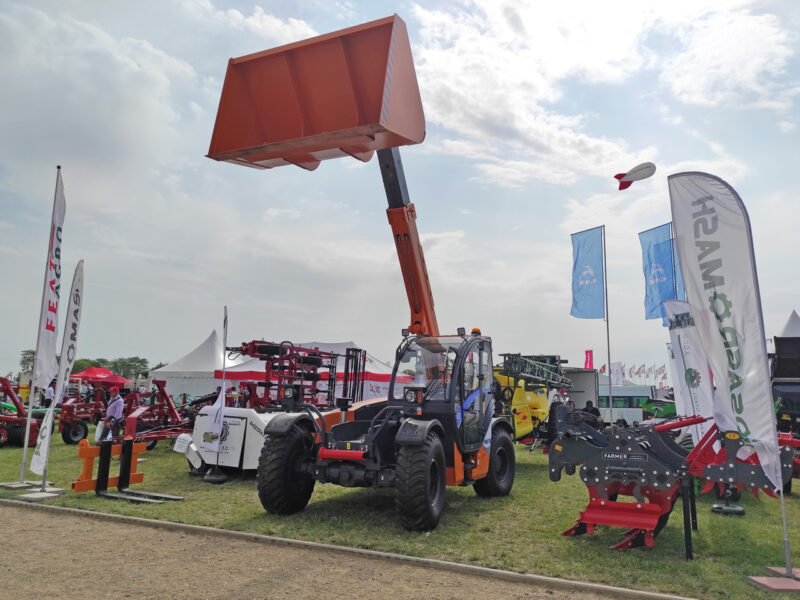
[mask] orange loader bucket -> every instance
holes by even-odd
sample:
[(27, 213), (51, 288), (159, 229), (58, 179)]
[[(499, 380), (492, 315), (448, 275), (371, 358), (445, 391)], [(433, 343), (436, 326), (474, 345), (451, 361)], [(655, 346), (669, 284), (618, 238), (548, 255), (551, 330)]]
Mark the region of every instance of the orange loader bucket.
[(406, 27), (398, 15), (265, 51), (231, 59), (228, 65), (208, 156), (213, 159), (258, 168), (270, 168), (291, 164), (313, 171), (322, 160), (349, 155), (365, 162), (371, 158), (375, 150), (423, 142), (425, 134), (425, 120)]

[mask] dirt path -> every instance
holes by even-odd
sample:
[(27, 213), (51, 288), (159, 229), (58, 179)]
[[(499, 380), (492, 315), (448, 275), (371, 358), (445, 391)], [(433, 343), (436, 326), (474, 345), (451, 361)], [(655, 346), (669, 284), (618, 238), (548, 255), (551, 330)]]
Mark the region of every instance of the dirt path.
[(476, 598), (598, 600), (609, 596), (553, 590), (400, 563), (396, 564), (368, 557), (351, 557), (335, 552), (267, 544), (191, 532), (172, 531), (152, 527), (0, 505), (0, 535), (4, 558), (0, 571), (0, 597), (18, 600), (38, 600), (42, 598), (76, 599), (226, 599), (368, 598), (401, 600), (418, 598), (428, 600)]

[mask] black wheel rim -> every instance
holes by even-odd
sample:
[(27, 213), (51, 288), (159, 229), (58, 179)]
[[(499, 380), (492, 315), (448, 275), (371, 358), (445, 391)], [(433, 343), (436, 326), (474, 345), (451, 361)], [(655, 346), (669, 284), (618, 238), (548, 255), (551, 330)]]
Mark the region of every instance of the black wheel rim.
[(495, 468), (494, 469), (497, 481), (504, 481), (508, 475), (509, 469), (509, 461), (508, 456), (504, 448), (499, 448), (494, 457)]
[(71, 440), (77, 442), (83, 439), (83, 429), (80, 425), (76, 424), (72, 424), (70, 427), (69, 434)]

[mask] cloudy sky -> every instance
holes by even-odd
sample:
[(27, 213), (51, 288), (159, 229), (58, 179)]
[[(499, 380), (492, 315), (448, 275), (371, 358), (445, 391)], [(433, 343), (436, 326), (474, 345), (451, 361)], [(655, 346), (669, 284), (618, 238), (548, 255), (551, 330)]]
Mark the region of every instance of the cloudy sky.
[[(288, 0), (237, 2), (198, 0), (119, 2), (56, 0), (0, 3), (0, 226), (0, 373), (18, 369), (20, 351), (35, 345), (47, 237), (57, 163), (61, 165), (68, 203), (62, 254), (67, 288), (76, 262), (85, 258), (85, 303), (78, 355), (86, 358), (141, 355), (154, 363), (179, 358), (221, 325), (224, 304), (230, 315), (229, 344), (252, 339), (354, 341), (388, 361), (410, 314), (385, 212), (386, 202), (376, 160), (365, 164), (348, 158), (325, 162), (313, 173), (289, 166), (262, 172), (206, 159), (228, 59), (398, 13), (407, 23), (427, 122), (425, 143), (401, 149), (411, 198), (415, 202), (441, 331), (478, 327), (495, 339), (495, 352), (552, 353), (582, 367), (584, 349), (594, 349), (597, 365), (606, 362), (605, 322), (571, 318), (571, 232), (606, 224), (612, 361), (665, 364), (667, 331), (643, 315), (644, 283), (637, 232), (670, 221), (667, 175), (688, 170), (708, 171), (734, 185), (750, 211), (767, 335), (777, 334), (800, 301), (799, 169), (800, 7), (795, 1), (541, 2), (519, 0), (359, 1)], [(612, 176), (646, 160), (658, 165), (655, 176), (620, 193)]]

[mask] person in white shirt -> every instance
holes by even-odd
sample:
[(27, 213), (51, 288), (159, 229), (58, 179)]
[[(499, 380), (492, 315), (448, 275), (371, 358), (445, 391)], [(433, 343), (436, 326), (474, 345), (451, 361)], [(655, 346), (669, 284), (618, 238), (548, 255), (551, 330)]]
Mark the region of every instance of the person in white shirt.
[(115, 386), (108, 389), (111, 397), (106, 412), (104, 422), (104, 431), (111, 431), (113, 437), (118, 437), (120, 434), (120, 429), (122, 421), (124, 402), (119, 393), (119, 388)]
[(55, 396), (54, 382), (49, 385), (45, 391), (44, 402), (44, 407), (48, 407), (54, 402)]

